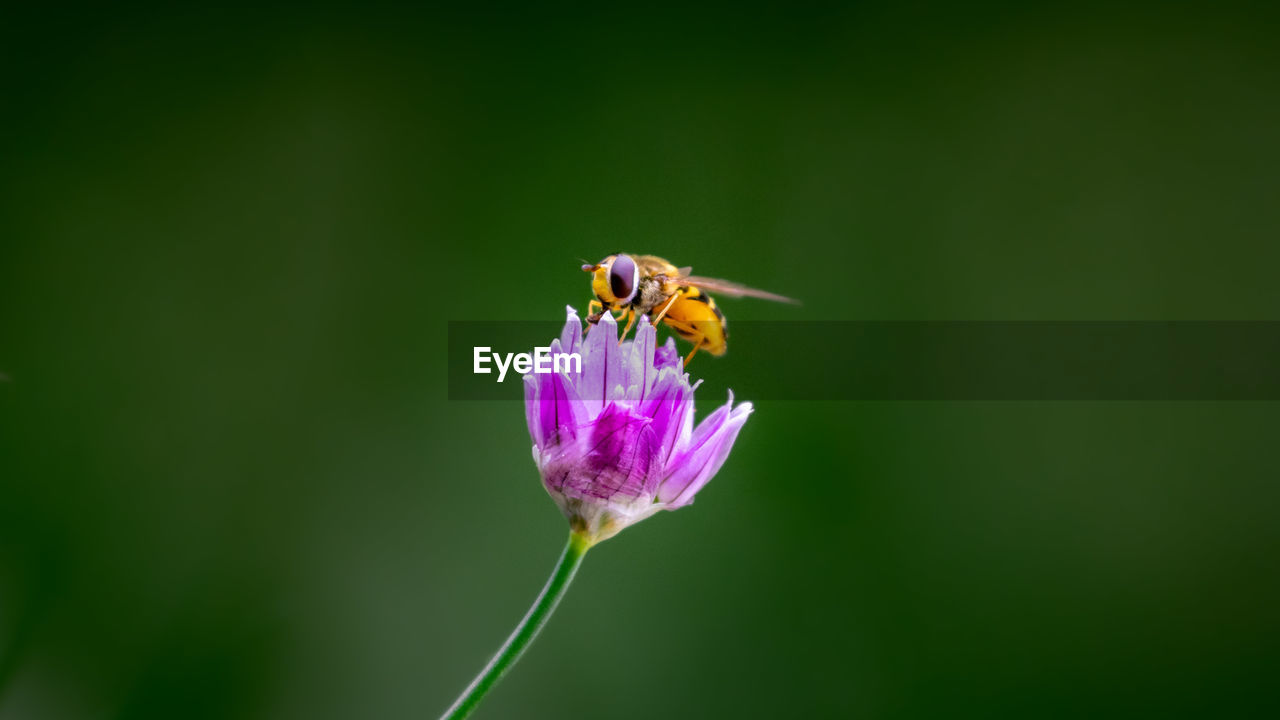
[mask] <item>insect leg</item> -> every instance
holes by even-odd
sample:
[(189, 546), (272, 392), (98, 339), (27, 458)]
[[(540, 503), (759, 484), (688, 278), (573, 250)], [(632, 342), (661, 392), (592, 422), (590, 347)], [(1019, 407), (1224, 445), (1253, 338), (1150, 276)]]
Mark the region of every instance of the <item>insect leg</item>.
[(694, 344), (689, 354), (684, 358), (683, 367), (687, 368), (691, 361), (694, 356), (702, 344), (701, 340)]
[(691, 350), (684, 360), (684, 367), (687, 367), (694, 356), (703, 345), (707, 343), (707, 337), (698, 327), (693, 324), (686, 322), (667, 318), (666, 323), (669, 327), (678, 332), (680, 336), (694, 344)]
[(604, 312), (603, 305), (599, 300), (592, 299), (588, 304), (588, 313), (587, 322), (592, 325), (596, 324)]
[(629, 307), (623, 314), (628, 317), (627, 323), (623, 330), (619, 339), (619, 345), (621, 346), (632, 327), (636, 319), (636, 315), (633, 308)]
[(661, 311), (651, 323), (656, 327), (670, 309), (678, 297), (679, 293), (674, 293), (671, 297), (664, 305)]

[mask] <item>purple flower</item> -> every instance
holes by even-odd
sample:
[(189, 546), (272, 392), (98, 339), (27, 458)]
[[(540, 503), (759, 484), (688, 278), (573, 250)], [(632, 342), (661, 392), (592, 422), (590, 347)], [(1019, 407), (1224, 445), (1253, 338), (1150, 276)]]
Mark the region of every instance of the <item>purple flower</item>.
[(582, 338), (582, 325), (571, 306), (561, 337), (551, 342), (551, 353), (578, 353), (581, 357), (580, 372), (532, 373), (524, 377), (527, 420), (534, 443), (533, 454), (547, 490), (569, 520), (573, 529), (595, 543), (663, 509), (673, 510), (688, 504), (724, 463), (753, 406), (748, 401), (733, 407), (733, 397), (694, 428), (694, 392), (672, 339), (657, 349), (655, 327), (642, 319), (634, 339), (619, 345), (615, 320), (607, 313)]

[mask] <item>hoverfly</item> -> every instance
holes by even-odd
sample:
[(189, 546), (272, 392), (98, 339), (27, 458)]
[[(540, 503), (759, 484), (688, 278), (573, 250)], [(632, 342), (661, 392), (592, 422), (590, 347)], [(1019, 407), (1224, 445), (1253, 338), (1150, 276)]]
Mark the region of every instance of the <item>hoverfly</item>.
[(663, 258), (650, 255), (632, 255), (620, 253), (607, 257), (595, 264), (583, 264), (582, 270), (593, 274), (592, 289), (596, 298), (589, 303), (588, 322), (595, 325), (606, 311), (622, 311), (627, 323), (622, 333), (624, 339), (639, 316), (648, 316), (654, 325), (662, 322), (684, 339), (694, 344), (684, 362), (686, 367), (700, 348), (715, 356), (722, 356), (727, 350), (727, 327), (725, 317), (707, 290), (734, 297), (753, 297), (772, 301), (798, 304), (796, 300), (724, 280), (691, 275), (691, 267), (678, 268)]

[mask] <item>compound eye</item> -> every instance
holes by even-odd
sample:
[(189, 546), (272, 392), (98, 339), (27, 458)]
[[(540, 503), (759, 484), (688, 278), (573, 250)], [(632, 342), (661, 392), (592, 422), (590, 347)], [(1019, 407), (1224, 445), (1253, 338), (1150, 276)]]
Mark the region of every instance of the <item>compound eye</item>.
[(638, 283), (638, 266), (628, 255), (618, 254), (611, 264), (609, 277), (610, 289), (615, 297), (621, 302), (629, 302), (635, 295)]

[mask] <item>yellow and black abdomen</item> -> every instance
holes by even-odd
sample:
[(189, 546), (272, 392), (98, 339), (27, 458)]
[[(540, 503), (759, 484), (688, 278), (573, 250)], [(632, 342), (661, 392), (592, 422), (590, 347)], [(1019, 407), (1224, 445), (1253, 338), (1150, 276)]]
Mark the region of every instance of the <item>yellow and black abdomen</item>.
[(695, 287), (683, 286), (677, 292), (677, 297), (663, 318), (663, 322), (683, 338), (693, 343), (697, 347), (716, 356), (723, 355), (727, 349), (727, 324), (724, 316), (711, 297)]

